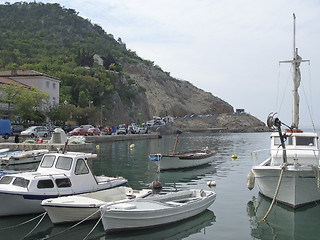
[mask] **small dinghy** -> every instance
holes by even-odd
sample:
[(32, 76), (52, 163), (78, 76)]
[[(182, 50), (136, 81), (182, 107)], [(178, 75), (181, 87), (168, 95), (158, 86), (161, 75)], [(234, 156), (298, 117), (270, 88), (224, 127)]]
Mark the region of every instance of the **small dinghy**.
[(3, 165), (7, 165), (5, 166), (11, 165), (26, 164), (40, 162), (44, 154), (48, 153), (50, 151), (46, 149), (41, 149), (39, 150), (34, 150), (20, 151), (10, 152), (6, 152), (0, 155), (0, 164)]
[(163, 195), (158, 195), (144, 199), (138, 199), (123, 201), (120, 203), (111, 203), (100, 207), (101, 214), (104, 230), (108, 232), (113, 231), (117, 231), (141, 229), (154, 227), (180, 221), (194, 216), (204, 211), (215, 201), (216, 193), (212, 191), (207, 191), (196, 189), (187, 190)]
[(177, 132), (176, 139), (174, 147), (172, 154), (159, 154), (161, 153), (154, 154), (150, 154), (149, 157), (150, 160), (156, 162), (158, 165), (158, 172), (167, 170), (171, 170), (191, 168), (202, 166), (210, 163), (213, 161), (216, 151), (208, 149), (199, 149), (188, 151), (176, 153), (176, 149), (179, 135), (182, 132)]
[(134, 190), (128, 187), (119, 187), (110, 189), (71, 196), (61, 197), (43, 200), (41, 204), (49, 215), (49, 217), (53, 224), (59, 224), (67, 222), (79, 222), (83, 220), (89, 220), (98, 219), (100, 216), (99, 207), (108, 203), (113, 202), (120, 202), (123, 200), (138, 198), (143, 198), (150, 195), (152, 192), (152, 190), (145, 189), (141, 190)]

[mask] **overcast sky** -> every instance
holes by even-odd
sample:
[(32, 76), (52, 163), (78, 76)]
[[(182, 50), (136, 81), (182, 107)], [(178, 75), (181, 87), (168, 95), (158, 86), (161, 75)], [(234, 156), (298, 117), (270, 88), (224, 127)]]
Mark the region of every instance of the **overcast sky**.
[[(42, 0), (43, 3), (60, 3), (62, 7), (75, 9), (81, 17), (90, 19), (92, 23), (100, 25), (107, 33), (111, 33), (115, 39), (121, 38), (128, 48), (135, 52), (142, 58), (153, 61), (165, 71), (170, 72), (171, 76), (189, 81), (194, 85), (228, 102), (235, 108), (241, 108), (265, 122), (267, 115), (271, 112), (278, 112), (280, 120), (291, 125), (291, 92), (292, 80), (289, 63), (279, 65), (279, 61), (293, 59), (293, 19), (292, 14), (296, 13), (296, 45), (302, 58), (311, 60), (311, 64), (303, 63), (301, 67), (302, 75), (302, 83), (300, 89), (300, 126), (311, 126), (310, 115), (316, 126), (320, 126), (320, 109), (317, 105), (320, 101), (320, 1), (316, 0), (213, 0), (74, 0), (62, 0), (52, 1)], [(2, 3), (15, 1), (0, 1)]]

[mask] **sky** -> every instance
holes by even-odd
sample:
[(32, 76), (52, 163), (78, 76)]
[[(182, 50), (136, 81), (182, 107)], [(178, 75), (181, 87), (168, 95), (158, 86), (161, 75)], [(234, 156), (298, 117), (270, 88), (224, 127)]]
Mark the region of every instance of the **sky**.
[[(286, 124), (291, 125), (291, 108), (292, 76), (290, 64), (278, 64), (282, 60), (289, 60), (293, 58), (293, 12), (296, 16), (296, 46), (299, 50), (299, 55), (311, 63), (301, 63), (302, 82), (299, 90), (300, 96), (300, 126), (310, 127), (312, 123), (320, 127), (320, 110), (317, 104), (320, 100), (320, 1), (316, 0), (200, 0), (96, 0), (43, 0), (36, 2), (51, 3), (59, 3), (62, 7), (74, 9), (78, 12), (80, 16), (102, 27), (108, 34), (112, 34), (116, 40), (120, 37), (128, 48), (144, 59), (150, 60), (177, 79), (187, 80), (197, 87), (218, 97), (232, 105), (235, 109), (240, 108), (265, 122), (269, 113), (277, 112), (279, 119)], [(7, 2), (13, 3), (17, 1), (0, 0), (0, 4)]]

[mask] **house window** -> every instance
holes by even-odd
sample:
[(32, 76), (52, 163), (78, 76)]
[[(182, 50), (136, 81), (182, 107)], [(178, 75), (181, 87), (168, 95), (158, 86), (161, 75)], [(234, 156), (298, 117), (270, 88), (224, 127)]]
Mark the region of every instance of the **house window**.
[(54, 88), (52, 89), (56, 89), (56, 83), (53, 83), (52, 87)]
[(48, 80), (46, 83), (46, 87), (49, 88), (50, 86), (50, 84)]
[(57, 98), (53, 97), (52, 102), (53, 105), (57, 104), (56, 103), (56, 99)]

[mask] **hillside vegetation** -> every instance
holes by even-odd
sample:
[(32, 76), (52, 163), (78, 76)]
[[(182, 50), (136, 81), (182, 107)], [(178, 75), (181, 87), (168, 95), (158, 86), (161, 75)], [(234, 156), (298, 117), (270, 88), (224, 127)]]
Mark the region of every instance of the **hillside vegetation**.
[[(149, 60), (142, 59), (133, 50), (128, 50), (120, 38), (116, 41), (112, 34), (107, 32), (98, 25), (87, 19), (83, 19), (75, 10), (63, 8), (58, 4), (28, 3), (22, 2), (18, 3), (0, 5), (0, 71), (17, 69), (26, 70), (35, 70), (61, 79), (60, 90), (60, 105), (48, 114), (53, 121), (61, 118), (62, 105), (74, 106), (66, 111), (80, 124), (86, 123), (107, 125), (115, 125), (121, 123), (142, 122), (150, 119), (154, 116), (163, 116), (170, 115), (176, 117), (194, 114), (209, 114), (232, 113), (233, 107), (221, 99), (192, 85), (187, 81), (183, 81), (172, 78), (169, 73), (164, 71)], [(93, 58), (94, 52), (103, 59), (103, 65), (98, 64)]]

